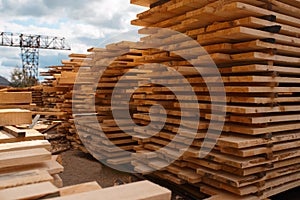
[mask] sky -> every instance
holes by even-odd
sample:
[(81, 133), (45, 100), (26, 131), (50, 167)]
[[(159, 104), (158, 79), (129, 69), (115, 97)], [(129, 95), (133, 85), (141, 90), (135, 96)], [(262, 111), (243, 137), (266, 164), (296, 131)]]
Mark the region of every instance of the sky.
[[(39, 71), (46, 71), (45, 66), (59, 65), (62, 59), (68, 59), (68, 55), (72, 53), (86, 53), (87, 48), (95, 47), (99, 47), (103, 46), (103, 41), (109, 44), (110, 38), (124, 32), (130, 31), (137, 32), (138, 27), (130, 25), (130, 21), (136, 18), (136, 14), (145, 10), (145, 8), (130, 4), (130, 0), (0, 0), (0, 32), (8, 32), (65, 37), (72, 50), (68, 51), (40, 50), (40, 62)], [(21, 52), (20, 48), (4, 47), (0, 47), (0, 75), (5, 77), (10, 81), (10, 73), (14, 68), (22, 66), (20, 54)], [(125, 35), (119, 40), (131, 40)], [(115, 39), (111, 42), (117, 42)]]

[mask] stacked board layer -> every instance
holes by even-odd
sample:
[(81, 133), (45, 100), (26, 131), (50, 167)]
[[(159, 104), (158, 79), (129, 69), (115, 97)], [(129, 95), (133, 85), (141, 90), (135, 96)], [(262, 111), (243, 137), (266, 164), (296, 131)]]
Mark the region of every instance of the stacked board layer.
[[(43, 87), (41, 86), (32, 86), (34, 87), (22, 88), (7, 88), (0, 90), (2, 92), (8, 92), (13, 93), (22, 92), (26, 92), (31, 93), (32, 99), (33, 100), (29, 102), (36, 105), (34, 106), (41, 107), (43, 106), (43, 101), (42, 97), (43, 93)], [(22, 105), (24, 106), (22, 107), (17, 107), (19, 108), (24, 108), (34, 110), (35, 107), (32, 105), (33, 106), (28, 105), (28, 107), (25, 107), (25, 105)], [(22, 104), (26, 104), (24, 103), (28, 104), (29, 103), (27, 99), (26, 101), (23, 101)], [(20, 96), (19, 98), (21, 99)], [(16, 105), (12, 105), (14, 106)]]
[[(205, 1), (185, 0), (155, 1), (131, 0), (134, 4), (151, 7), (150, 9), (137, 15), (137, 19), (132, 21), (132, 25), (145, 26), (138, 32), (145, 35), (142, 41), (151, 40), (161, 44), (165, 48), (176, 49), (175, 52), (153, 50), (139, 60), (142, 63), (158, 63), (167, 65), (183, 74), (193, 87), (198, 99), (198, 104), (184, 104), (185, 108), (193, 110), (199, 106), (200, 118), (189, 116), (189, 112), (182, 114), (180, 104), (174, 93), (167, 88), (159, 85), (144, 85), (140, 82), (141, 86), (133, 97), (137, 110), (133, 117), (145, 126), (151, 120), (158, 123), (162, 120), (163, 112), (156, 113), (155, 117), (149, 118), (149, 110), (152, 105), (159, 104), (163, 105), (167, 114), (166, 124), (160, 132), (147, 139), (136, 138), (141, 146), (135, 147), (137, 151), (155, 151), (164, 147), (174, 139), (180, 124), (186, 129), (172, 147), (168, 149), (162, 154), (149, 154), (150, 159), (138, 159), (133, 163), (138, 172), (161, 168), (165, 162), (182, 152), (182, 156), (171, 165), (162, 169), (156, 175), (179, 184), (189, 183), (194, 185), (201, 184), (202, 191), (207, 191), (209, 187), (221, 189), (242, 198), (264, 199), (281, 192), (300, 185), (299, 139), (300, 83), (299, 59), (300, 41), (299, 35), (300, 25), (300, 5), (298, 1), (280, 0), (261, 1), (245, 0), (236, 1), (232, 0), (218, 1), (211, 0)], [(205, 55), (199, 55), (196, 46), (180, 38), (177, 34), (165, 36), (163, 31), (155, 31), (146, 27), (166, 28), (186, 34), (201, 45), (218, 67), (227, 97), (220, 100), (227, 104), (225, 109), (217, 99), (214, 103), (219, 105), (220, 114), (212, 114), (212, 94), (215, 98), (221, 90), (208, 88), (207, 84), (219, 81), (215, 74), (200, 74), (185, 60), (180, 55), (186, 55), (198, 65), (205, 67), (207, 60)], [(203, 144), (210, 123), (212, 124), (209, 135), (219, 130), (218, 122), (223, 120), (225, 124), (213, 150), (203, 159), (199, 159), (199, 151)], [(168, 85), (185, 96), (184, 88), (180, 87), (180, 81), (170, 78), (170, 72), (154, 72), (137, 76), (138, 79), (143, 78), (157, 79), (168, 78)], [(188, 137), (195, 138), (191, 146), (187, 149), (182, 149), (183, 140)], [(143, 128), (135, 128), (137, 134), (152, 135), (151, 129), (145, 132)], [(190, 124), (179, 120), (183, 115), (191, 118)], [(199, 121), (201, 121), (197, 131), (188, 126)], [(227, 115), (221, 115), (224, 108)]]

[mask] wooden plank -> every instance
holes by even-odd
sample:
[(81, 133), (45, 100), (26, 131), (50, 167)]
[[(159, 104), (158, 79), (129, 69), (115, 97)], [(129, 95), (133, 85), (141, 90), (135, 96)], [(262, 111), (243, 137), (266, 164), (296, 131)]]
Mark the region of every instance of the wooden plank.
[[(254, 41), (231, 44), (227, 43), (215, 44), (203, 46), (203, 47), (209, 54), (220, 53), (228, 54), (245, 52), (256, 51), (265, 51), (273, 49), (275, 50), (276, 49), (278, 54), (281, 54), (291, 56), (298, 56), (300, 55), (299, 51), (299, 47), (288, 46), (286, 45), (276, 44), (265, 42), (258, 40), (252, 40)], [(198, 48), (188, 47), (189, 46), (185, 47), (182, 47), (182, 49), (175, 51), (173, 51), (170, 55), (170, 56), (175, 57), (178, 55), (196, 56), (199, 56)], [(182, 45), (186, 44), (183, 41)], [(190, 68), (192, 70), (191, 66)]]
[(64, 168), (63, 166), (56, 161), (52, 160), (48, 160), (46, 161), (42, 161), (38, 163), (32, 164), (23, 165), (11, 167), (0, 169), (0, 174), (13, 173), (13, 172), (17, 173), (18, 172), (22, 172), (30, 170), (41, 170), (46, 171), (51, 175), (59, 174), (59, 173), (63, 172)]
[(53, 181), (53, 177), (47, 172), (46, 171), (34, 170), (30, 170), (32, 171), (27, 171), (15, 173), (1, 174), (0, 177), (0, 189), (2, 189), (14, 187), (19, 186), (36, 183), (44, 182), (49, 181)]
[(270, 0), (270, 4), (271, 2), (273, 7), (272, 9), (277, 11), (277, 12), (281, 13), (298, 18), (300, 18), (299, 12), (300, 14), (300, 9), (296, 7), (279, 1), (275, 0)]
[(131, 0), (130, 2), (131, 4), (135, 4), (141, 6), (150, 7), (150, 5), (158, 1), (159, 0)]
[(286, 141), (296, 140), (300, 139), (300, 135), (298, 131), (295, 131), (291, 132), (274, 133), (272, 138), (270, 139), (261, 138), (253, 137), (245, 135), (237, 135), (232, 133), (232, 134), (227, 135), (223, 134), (218, 140), (218, 144), (222, 147), (229, 147), (239, 149), (246, 148), (263, 145)]
[(278, 0), (281, 2), (291, 5), (295, 7), (298, 7), (299, 9), (299, 5), (300, 1), (298, 0)]
[(275, 195), (278, 194), (282, 193), (295, 188), (300, 186), (300, 181), (298, 180), (289, 182), (284, 184), (280, 184), (281, 183), (282, 183), (281, 179), (280, 181), (277, 181), (277, 185), (279, 182), (280, 185), (276, 187), (272, 187), (272, 189), (270, 189), (264, 192), (263, 196), (260, 198), (270, 197)]
[(0, 143), (11, 143), (24, 141), (39, 140), (45, 140), (44, 135), (37, 131), (32, 129), (26, 129), (26, 135), (25, 137), (17, 138), (10, 134), (4, 131), (1, 131), (0, 129)]
[(25, 124), (31, 124), (32, 122), (32, 117), (31, 112), (27, 110), (15, 109), (1, 109), (0, 112), (0, 126), (7, 126)]
[[(290, 182), (298, 183), (294, 185), (297, 186), (299, 185), (299, 176), (300, 177), (299, 173), (300, 172), (296, 173), (280, 177), (268, 180), (261, 186), (257, 186), (253, 185), (248, 186), (239, 188), (235, 188), (224, 183), (217, 181), (214, 180), (210, 178), (204, 178), (204, 181), (205, 183), (213, 185), (215, 187), (219, 187), (226, 190), (236, 194), (240, 196), (251, 195), (249, 194), (255, 193), (259, 191), (266, 191), (270, 190), (279, 185), (281, 185), (280, 186)], [(289, 185), (289, 189), (291, 186), (292, 185)], [(261, 198), (264, 199), (264, 197)]]
[(198, 35), (198, 37), (197, 41), (202, 45), (221, 43), (233, 41), (240, 41), (238, 42), (256, 39), (262, 39), (271, 38), (275, 39), (278, 43), (284, 44), (292, 46), (300, 46), (300, 39), (295, 37), (287, 36), (275, 33), (272, 33), (258, 30), (250, 28), (239, 26), (240, 27), (231, 28), (217, 31), (217, 32)]
[(80, 184), (67, 187), (66, 187), (59, 189), (60, 196), (65, 196), (72, 195), (85, 192), (89, 192), (102, 189), (102, 187), (95, 181), (96, 182), (92, 182)]
[(59, 83), (59, 84), (63, 85), (67, 85), (69, 84), (73, 85), (75, 82), (77, 75), (77, 73), (75, 72), (62, 72), (60, 77), (58, 81)]
[[(202, 192), (206, 194), (207, 194), (212, 196), (204, 199), (205, 200), (222, 200), (226, 199), (235, 200), (259, 200), (259, 198), (254, 196), (246, 196), (242, 197), (219, 189), (210, 188), (212, 187), (205, 185), (201, 185), (200, 190)], [(265, 200), (267, 200), (266, 198)]]
[(5, 131), (10, 134), (11, 134), (17, 138), (21, 137), (25, 137), (26, 135), (26, 131), (22, 130), (12, 126), (4, 126), (3, 129)]
[[(280, 26), (281, 28), (280, 33), (285, 35), (289, 35), (297, 37), (297, 32), (299, 32), (299, 28), (293, 26), (287, 25), (281, 23), (268, 21), (268, 20), (261, 19), (254, 17), (249, 17), (245, 18), (239, 19), (233, 21), (216, 23), (208, 26), (205, 31), (206, 33), (211, 32), (212, 32), (228, 28), (231, 28), (239, 26), (243, 26), (251, 28), (256, 28), (256, 29), (275, 26)], [(192, 30), (187, 32), (187, 34), (195, 35), (196, 34), (201, 34), (205, 32), (198, 29), (198, 31), (196, 30)]]
[(52, 174), (53, 180), (53, 184), (58, 188), (62, 188), (63, 186), (63, 181), (59, 175), (58, 174), (54, 174), (53, 176)]
[(12, 143), (0, 143), (0, 153), (4, 152), (13, 151), (22, 150), (38, 148), (43, 148), (48, 150), (49, 152), (51, 148), (51, 144), (46, 140), (36, 140), (34, 141), (28, 141)]
[(160, 200), (170, 200), (171, 198), (171, 191), (168, 190), (155, 184), (148, 181), (143, 181), (139, 182), (129, 184), (113, 187), (90, 192), (72, 195), (57, 198), (53, 198), (53, 200), (67, 200), (76, 198), (79, 199), (89, 199), (94, 200), (92, 199), (98, 200), (99, 198), (103, 199), (112, 200), (118, 199), (119, 200), (153, 200), (151, 199)]
[(49, 151), (39, 148), (41, 149), (36, 149), (22, 150), (16, 151), (4, 152), (0, 153), (0, 168), (3, 168), (17, 166), (23, 165), (30, 164), (38, 163), (44, 161), (51, 160), (51, 154)]
[(217, 9), (200, 9), (186, 13), (188, 18), (200, 19), (204, 16), (212, 15), (211, 19), (204, 20), (197, 26), (204, 26), (209, 24), (215, 21), (226, 20), (232, 20), (250, 16), (260, 17), (269, 15), (273, 15), (277, 17), (278, 22), (286, 24), (297, 27), (300, 27), (300, 20), (297, 18), (282, 14), (266, 9), (251, 5), (246, 3), (239, 2), (235, 2), (227, 4), (226, 4), (222, 6)]
[[(213, 179), (217, 181), (225, 183), (232, 187), (241, 188), (248, 186), (250, 187), (256, 183), (263, 182), (261, 181), (266, 181), (285, 176), (287, 176), (296, 172), (299, 170), (299, 166), (295, 165), (290, 165), (292, 166), (287, 166), (285, 167), (285, 171), (281, 170), (284, 168), (270, 170), (266, 172), (266, 174), (264, 177), (260, 178), (254, 175), (244, 176), (243, 177), (232, 174), (227, 172), (210, 170), (210, 169), (202, 167), (197, 168), (197, 172), (201, 175), (204, 176), (208, 176)], [(254, 190), (253, 193), (255, 192)]]
[(294, 146), (298, 146), (300, 145), (300, 141), (295, 141), (293, 142), (283, 142), (285, 143), (274, 144), (274, 146), (270, 147), (259, 147), (244, 149), (239, 150), (237, 149), (231, 148), (221, 147), (221, 152), (224, 153), (241, 157), (249, 157), (258, 155), (267, 154), (271, 152), (274, 152), (282, 150), (287, 149), (293, 148)]
[(38, 199), (51, 194), (58, 194), (58, 190), (52, 183), (48, 182), (41, 182), (43, 183), (39, 183), (21, 186), (0, 190), (0, 199), (5, 200), (17, 200), (34, 199)]
[(31, 104), (32, 102), (32, 93), (30, 92), (0, 92), (0, 104)]

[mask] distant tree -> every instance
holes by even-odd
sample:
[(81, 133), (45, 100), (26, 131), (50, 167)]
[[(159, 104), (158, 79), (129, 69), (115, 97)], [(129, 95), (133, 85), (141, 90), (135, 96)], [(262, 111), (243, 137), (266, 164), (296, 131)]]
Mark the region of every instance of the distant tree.
[(22, 71), (23, 70), (19, 70), (21, 69), (17, 67), (11, 72), (11, 86), (14, 87), (26, 87), (22, 84), (24, 84), (24, 75)]
[(26, 77), (25, 72), (22, 70), (17, 66), (16, 67), (11, 73), (11, 86), (13, 87), (17, 87), (21, 88), (24, 87), (28, 87), (33, 86), (37, 84), (37, 80), (34, 78), (30, 77)]

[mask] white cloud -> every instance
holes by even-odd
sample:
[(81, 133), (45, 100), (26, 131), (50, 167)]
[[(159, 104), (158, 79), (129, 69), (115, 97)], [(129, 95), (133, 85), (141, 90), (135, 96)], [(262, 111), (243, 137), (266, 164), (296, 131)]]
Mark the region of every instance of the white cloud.
[[(130, 25), (130, 21), (135, 19), (136, 14), (141, 12), (146, 8), (130, 5), (129, 0), (92, 0), (88, 1), (76, 0), (12, 0), (0, 0), (0, 12), (1, 26), (0, 31), (6, 31), (19, 33), (36, 34), (64, 37), (66, 37), (72, 48), (72, 52), (60, 51), (40, 51), (40, 65), (41, 69), (45, 64), (51, 65), (53, 59), (53, 65), (59, 63), (61, 58), (65, 56), (66, 60), (69, 53), (86, 53), (87, 49), (95, 46), (99, 46), (102, 42), (115, 35), (130, 30), (138, 28)], [(0, 47), (0, 74), (8, 78), (9, 71), (11, 67), (15, 67), (15, 63), (21, 63), (20, 52), (20, 48), (4, 48)], [(128, 39), (125, 34), (119, 41)], [(114, 40), (112, 42), (118, 42)]]

